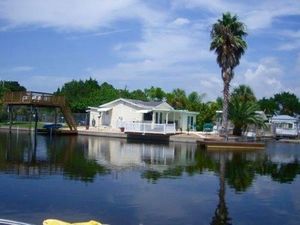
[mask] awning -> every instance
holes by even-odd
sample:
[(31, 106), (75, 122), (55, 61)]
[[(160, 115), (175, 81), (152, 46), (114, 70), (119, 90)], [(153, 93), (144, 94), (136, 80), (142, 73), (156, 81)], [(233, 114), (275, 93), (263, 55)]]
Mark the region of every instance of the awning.
[(111, 110), (113, 108), (98, 108), (97, 111), (100, 112), (105, 112)]
[(143, 114), (151, 112), (153, 110), (140, 110), (136, 111), (139, 113), (143, 113)]

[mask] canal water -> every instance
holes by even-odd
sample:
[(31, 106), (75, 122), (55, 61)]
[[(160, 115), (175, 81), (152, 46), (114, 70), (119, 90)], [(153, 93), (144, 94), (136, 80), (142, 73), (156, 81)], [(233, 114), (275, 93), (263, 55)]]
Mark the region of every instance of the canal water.
[(104, 223), (114, 225), (149, 225), (234, 224), (300, 224), (300, 145), (269, 142), (265, 151), (229, 153), (208, 152), (192, 144), (168, 144), (133, 142), (120, 139), (81, 136), (75, 137), (57, 137), (39, 136), (35, 138), (27, 134), (14, 134), (0, 133), (0, 218), (17, 220), (40, 225), (44, 219), (55, 218), (73, 222), (77, 221), (98, 220)]

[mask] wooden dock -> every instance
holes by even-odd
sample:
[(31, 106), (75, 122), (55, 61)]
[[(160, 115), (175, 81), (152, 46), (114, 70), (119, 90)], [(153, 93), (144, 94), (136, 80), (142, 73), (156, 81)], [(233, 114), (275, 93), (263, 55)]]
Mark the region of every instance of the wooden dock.
[[(37, 108), (39, 107), (43, 107), (56, 108), (60, 109), (64, 116), (66, 122), (72, 134), (73, 133), (77, 133), (77, 126), (70, 109), (68, 105), (64, 96), (57, 96), (52, 94), (40, 92), (9, 92), (4, 95), (3, 99), (3, 103), (8, 106), (10, 121), (10, 131), (12, 124), (12, 114), (13, 106), (30, 106), (34, 110), (35, 118), (37, 124), (38, 117)], [(35, 128), (36, 130), (36, 125)]]
[(265, 143), (257, 142), (248, 142), (228, 141), (197, 141), (197, 144), (201, 146), (206, 148), (207, 150), (222, 151), (226, 151), (237, 150), (244, 151), (251, 150), (249, 151), (257, 150), (261, 150), (265, 149)]
[(57, 135), (77, 135), (78, 133), (77, 131), (73, 130), (57, 129), (55, 129), (52, 131), (48, 129), (38, 129), (37, 132), (38, 134), (45, 135), (52, 135), (50, 134)]

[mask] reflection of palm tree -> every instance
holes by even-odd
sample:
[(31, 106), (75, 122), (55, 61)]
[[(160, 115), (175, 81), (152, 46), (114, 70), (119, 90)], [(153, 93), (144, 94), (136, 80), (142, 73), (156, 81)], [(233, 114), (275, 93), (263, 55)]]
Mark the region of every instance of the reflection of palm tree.
[(241, 153), (236, 153), (238, 154), (233, 154), (231, 160), (227, 162), (226, 167), (226, 180), (228, 185), (238, 192), (242, 191), (246, 191), (251, 185), (254, 179), (255, 175), (255, 168), (254, 170), (255, 163), (249, 160), (247, 160), (246, 155)]
[(228, 210), (226, 205), (225, 196), (225, 156), (224, 154), (220, 154), (220, 172), (219, 176), (220, 180), (219, 181), (220, 187), (218, 195), (219, 197), (219, 202), (214, 214), (214, 215), (210, 224), (213, 225), (228, 225), (232, 223), (230, 223), (231, 219), (229, 216)]

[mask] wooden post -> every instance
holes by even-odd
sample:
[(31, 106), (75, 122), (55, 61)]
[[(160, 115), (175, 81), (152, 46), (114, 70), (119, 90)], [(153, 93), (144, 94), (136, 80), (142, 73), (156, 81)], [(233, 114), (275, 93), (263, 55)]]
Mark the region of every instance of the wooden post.
[(31, 133), (32, 123), (32, 106), (30, 106), (30, 110), (29, 121), (29, 135)]
[(35, 137), (37, 133), (37, 129), (38, 117), (38, 111), (36, 107), (35, 106), (34, 112), (35, 110), (35, 126), (34, 131)]
[(8, 105), (9, 120), (9, 133), (11, 133), (12, 125), (12, 109), (13, 109), (12, 105)]
[(57, 111), (57, 107), (55, 107), (55, 113), (54, 118), (55, 122), (54, 120), (55, 126), (56, 128), (57, 122), (57, 113), (58, 115)]

